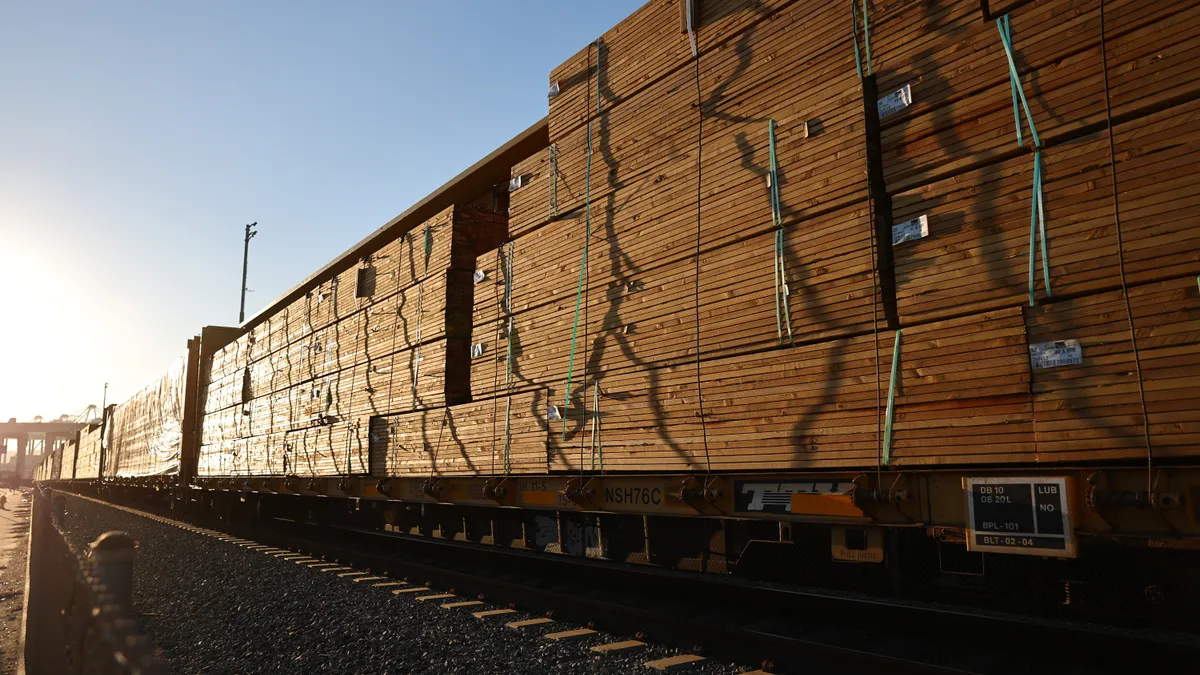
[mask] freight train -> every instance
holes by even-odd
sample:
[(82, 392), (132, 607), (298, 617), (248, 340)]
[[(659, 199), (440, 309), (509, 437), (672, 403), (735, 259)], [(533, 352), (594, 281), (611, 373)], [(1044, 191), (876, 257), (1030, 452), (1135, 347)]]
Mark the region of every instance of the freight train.
[(1186, 621), (1200, 594), (1200, 439), (1200, 226), (1200, 70), (1200, 3), (1146, 0), (967, 1), (653, 0), (550, 73), (548, 116), (352, 247), (239, 327), (204, 327), (170, 370), (38, 468), (39, 481), (240, 519), (288, 516), (503, 547), (891, 595), (930, 595), (1033, 608)]

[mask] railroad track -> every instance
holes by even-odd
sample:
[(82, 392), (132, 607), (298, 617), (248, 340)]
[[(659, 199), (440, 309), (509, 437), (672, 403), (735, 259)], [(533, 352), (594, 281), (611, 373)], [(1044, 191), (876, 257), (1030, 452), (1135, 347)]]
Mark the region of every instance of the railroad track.
[(1126, 671), (1154, 662), (1200, 663), (1199, 643), (1187, 636), (1076, 624), (1018, 616), (761, 585), (697, 575), (424, 538), (392, 533), (273, 518), (248, 527), (207, 520), (189, 522), (274, 547), (292, 550), (375, 573), (404, 578), (466, 597), (479, 596), (494, 604), (507, 604), (569, 623), (685, 649), (731, 662), (756, 665), (769, 672), (994, 673), (1030, 672), (1083, 673)]

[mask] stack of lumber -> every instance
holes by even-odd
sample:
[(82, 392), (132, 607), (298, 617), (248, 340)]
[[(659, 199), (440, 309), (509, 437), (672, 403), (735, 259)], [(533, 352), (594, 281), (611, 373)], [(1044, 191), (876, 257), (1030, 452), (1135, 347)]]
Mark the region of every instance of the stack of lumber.
[(62, 454), (60, 479), (69, 480), (74, 477), (75, 467), (79, 445), (79, 435), (71, 439), (64, 447)]
[(74, 470), (74, 479), (81, 480), (99, 478), (101, 438), (101, 425), (92, 425), (80, 430), (78, 452)]
[[(549, 146), (512, 167), (507, 222), (488, 228), (486, 212), (443, 214), (431, 222), (432, 262), (426, 267), (421, 229), (318, 288), (214, 357), (204, 396), (208, 471), (223, 473), (426, 475), (540, 474), (559, 471), (743, 471), (1143, 461), (1195, 456), (1199, 400), (1187, 393), (1200, 368), (1200, 230), (1193, 223), (1200, 206), (1200, 76), (1192, 65), (1200, 49), (1200, 1), (1060, 0), (993, 2), (986, 18), (975, 0), (886, 0), (868, 4), (870, 50), (861, 6), (812, 0), (699, 0), (689, 35), (683, 0), (653, 0), (550, 73)], [(1001, 30), (1011, 36), (1011, 65)]]
[[(652, 2), (551, 74), (551, 150), (514, 166), (513, 239), (494, 259), (492, 282), (476, 286), (473, 342), (485, 347), (471, 368), (474, 398), (545, 389), (562, 422), (551, 422), (551, 470), (732, 470), (871, 467), (882, 461), (885, 435), (891, 466), (1132, 460), (1154, 454), (1183, 455), (1196, 445), (1180, 392), (1190, 367), (1193, 344), (1177, 337), (1151, 349), (1152, 335), (1187, 333), (1200, 263), (1193, 209), (1198, 77), (1185, 65), (1200, 43), (1200, 3), (1064, 0), (1007, 3), (1013, 56), (1039, 137), (1036, 147), (1023, 109), (1021, 143), (1017, 142), (1010, 68), (995, 17), (986, 21), (973, 1), (877, 3), (871, 10), (872, 67), (882, 99), (905, 87), (905, 103), (879, 106), (883, 202), (868, 199), (863, 109), (845, 7), (800, 1), (763, 4), (731, 34), (712, 30), (738, 12), (737, 3), (700, 3), (697, 62), (667, 23), (678, 3)], [(766, 119), (775, 119), (792, 341), (780, 347), (775, 329), (773, 226), (767, 174)], [(874, 248), (872, 209), (883, 205), (892, 224), (920, 219), (925, 237), (895, 244), (889, 258)], [(881, 305), (893, 302), (901, 330), (891, 429), (884, 429), (894, 340)], [(1030, 216), (1037, 202), (1046, 218), (1047, 256), (1035, 256), (1030, 307)], [(1048, 343), (1077, 340), (1081, 360), (1035, 358)], [(581, 298), (570, 402), (566, 401), (576, 294)], [(578, 283), (587, 219), (591, 226), (588, 262)], [(1035, 148), (1040, 150), (1041, 195), (1033, 192)], [(589, 137), (594, 147), (590, 185), (587, 170)]]
[(159, 378), (114, 409), (111, 420), (111, 439), (105, 459), (104, 476), (139, 477), (178, 473), (182, 440), (186, 358), (180, 358)]
[(481, 251), (493, 248), (506, 237), (506, 219), (502, 214), (473, 207), (452, 206), (406, 234), (386, 244), (260, 323), (214, 355), (201, 391), (202, 421), (201, 475), (298, 475), (311, 476), (365, 474), (369, 469), (367, 433), (372, 416), (440, 407), (470, 399), (469, 360), (475, 259)]

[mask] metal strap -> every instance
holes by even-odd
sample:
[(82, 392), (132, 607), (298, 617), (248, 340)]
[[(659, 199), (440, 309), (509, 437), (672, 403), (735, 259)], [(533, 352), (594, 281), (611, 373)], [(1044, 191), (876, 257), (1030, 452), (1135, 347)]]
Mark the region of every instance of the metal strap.
[(512, 317), (512, 278), (513, 246), (512, 242), (508, 242), (502, 249), (503, 255), (502, 263), (505, 267), (504, 273), (505, 279), (503, 308), (507, 317), (506, 328), (506, 339), (507, 343), (505, 363), (506, 367), (505, 383), (506, 391), (505, 431), (504, 444), (504, 470), (506, 475), (511, 472), (511, 417), (513, 362), (513, 337), (514, 325)]
[[(790, 344), (794, 341), (791, 327), (789, 299), (790, 290), (787, 284), (782, 216), (776, 148), (775, 121), (769, 118), (768, 122), (769, 142), (769, 163), (768, 184), (771, 204), (773, 225), (776, 229), (774, 270), (777, 331), (780, 344)], [(784, 336), (786, 329), (786, 340)]]
[(898, 329), (895, 335), (893, 354), (886, 412), (882, 456), (882, 466), (888, 466), (890, 462), (894, 413), (894, 407), (898, 370), (900, 360), (902, 331)]
[(594, 384), (594, 404), (592, 421), (591, 452), (591, 466), (592, 470), (596, 470), (603, 471), (603, 449), (601, 437), (600, 402), (600, 390), (598, 380)]
[(698, 58), (698, 51), (693, 22), (693, 18), (694, 8), (693, 4), (694, 0), (686, 0), (685, 10), (686, 18), (686, 23), (691, 51), (693, 58)]
[(548, 149), (548, 160), (549, 168), (548, 181), (549, 185), (548, 189), (549, 193), (548, 200), (548, 215), (552, 218), (558, 215), (557, 190), (557, 176), (558, 172), (557, 161), (557, 143), (550, 145)]
[(421, 360), (420, 351), (422, 339), (423, 295), (425, 277), (428, 273), (432, 247), (432, 227), (427, 225), (424, 231), (424, 260), (422, 278), (418, 285), (418, 296), (417, 309), (418, 315), (415, 322), (413, 359), (412, 368), (412, 401), (415, 406), (418, 393), (419, 368)]

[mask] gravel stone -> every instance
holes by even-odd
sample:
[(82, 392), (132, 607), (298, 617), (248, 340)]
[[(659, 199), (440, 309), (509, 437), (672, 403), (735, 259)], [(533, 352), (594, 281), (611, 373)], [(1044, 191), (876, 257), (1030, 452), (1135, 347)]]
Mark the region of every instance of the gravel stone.
[[(540, 636), (577, 627), (559, 622), (517, 632), (503, 624), (533, 616), (520, 612), (482, 620), (474, 618), (471, 612), (495, 608), (489, 604), (454, 610), (441, 609), (439, 600), (427, 603), (315, 569), (77, 497), (68, 496), (66, 528), (74, 544), (84, 546), (107, 530), (124, 530), (137, 538), (134, 602), (146, 634), (174, 673), (250, 674), (257, 673), (493, 673), (512, 671), (527, 673), (650, 673), (643, 663), (680, 652), (658, 646), (601, 656), (589, 650), (593, 645), (625, 638), (603, 634), (579, 640), (555, 642)], [(688, 673), (738, 673), (749, 668), (708, 661)]]

